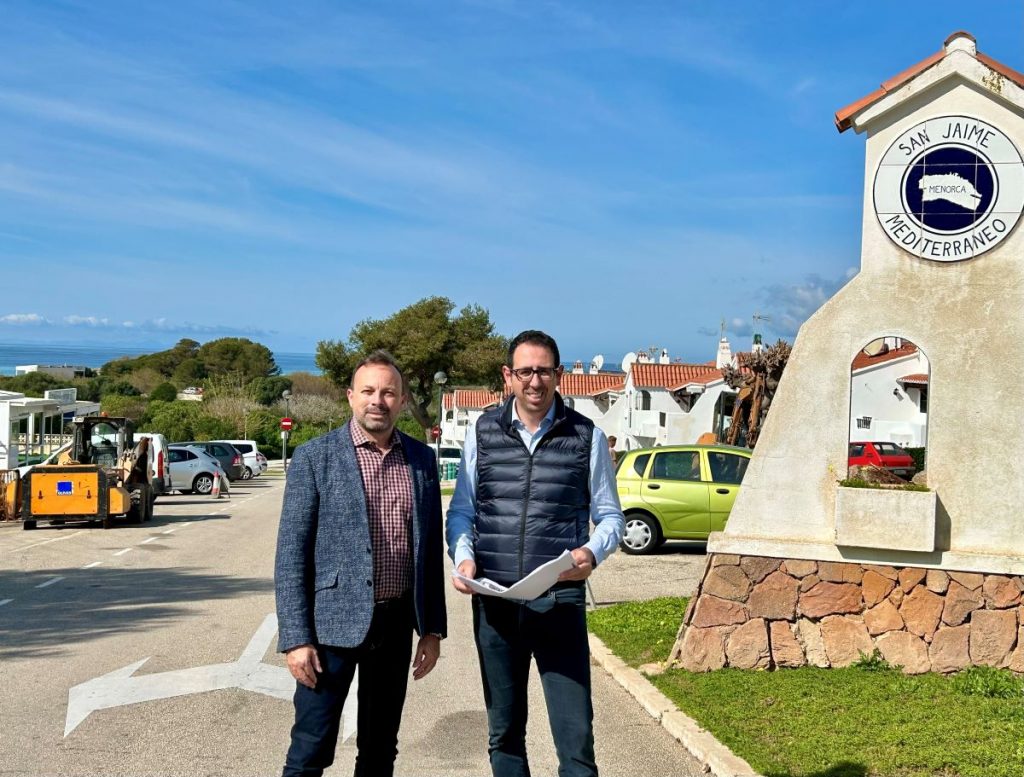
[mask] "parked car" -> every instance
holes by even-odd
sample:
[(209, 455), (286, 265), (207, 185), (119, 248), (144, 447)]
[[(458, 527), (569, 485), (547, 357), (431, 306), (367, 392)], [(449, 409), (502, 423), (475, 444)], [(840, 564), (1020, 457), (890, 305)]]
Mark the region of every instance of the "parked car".
[(153, 456), (151, 460), (151, 480), (154, 494), (157, 496), (168, 493), (172, 490), (169, 453), (169, 447), (165, 436), (159, 433), (137, 432), (133, 435), (137, 444), (142, 438), (148, 438), (153, 451)]
[(750, 449), (719, 445), (685, 445), (633, 450), (621, 454), (616, 472), (617, 488), (626, 521), (621, 548), (627, 554), (648, 554), (669, 539), (706, 540), (711, 532), (723, 530), (751, 456)]
[[(256, 441), (250, 440), (219, 440), (213, 442), (220, 442), (230, 444), (242, 454), (243, 458), (243, 469), (241, 475), (241, 479), (246, 480), (259, 476), (265, 470), (265, 466), (261, 466), (259, 459), (260, 455)], [(263, 457), (264, 462), (267, 460)]]
[(169, 448), (169, 457), (171, 464), (171, 482), (173, 490), (189, 493), (208, 494), (212, 492), (215, 479), (225, 476), (219, 462), (200, 447), (189, 445), (174, 445)]
[(872, 442), (850, 442), (848, 466), (868, 466), (872, 465), (883, 468), (902, 478), (909, 480), (914, 476), (916, 470), (913, 457), (904, 449), (893, 442), (870, 441)]
[(209, 441), (187, 441), (173, 443), (171, 447), (180, 446), (194, 446), (199, 447), (219, 461), (222, 469), (231, 482), (242, 478), (244, 470), (243, 456), (234, 446), (227, 442)]

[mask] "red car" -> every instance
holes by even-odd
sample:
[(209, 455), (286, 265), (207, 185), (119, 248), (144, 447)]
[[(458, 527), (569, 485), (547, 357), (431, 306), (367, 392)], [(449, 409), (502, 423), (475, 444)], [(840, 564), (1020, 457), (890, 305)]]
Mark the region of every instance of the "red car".
[(913, 457), (897, 444), (889, 442), (850, 442), (848, 466), (865, 466), (872, 465), (884, 468), (902, 478), (909, 480), (915, 473), (915, 466)]

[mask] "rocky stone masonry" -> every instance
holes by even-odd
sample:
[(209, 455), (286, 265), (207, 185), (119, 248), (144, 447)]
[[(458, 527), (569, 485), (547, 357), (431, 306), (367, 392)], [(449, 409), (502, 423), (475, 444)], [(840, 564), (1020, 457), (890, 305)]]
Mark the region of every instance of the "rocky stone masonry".
[(905, 673), (954, 672), (971, 665), (990, 665), (1024, 673), (1024, 577), (954, 572), (850, 563), (823, 562), (718, 554), (709, 557), (705, 576), (686, 613), (674, 662), (687, 670), (701, 672), (728, 667), (768, 669), (803, 666), (842, 667), (877, 649), (890, 664), (902, 666)]

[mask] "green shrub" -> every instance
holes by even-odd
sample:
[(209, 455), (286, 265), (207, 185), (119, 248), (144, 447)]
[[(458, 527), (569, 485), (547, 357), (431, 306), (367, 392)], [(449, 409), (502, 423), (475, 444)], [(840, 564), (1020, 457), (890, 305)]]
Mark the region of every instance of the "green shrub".
[(914, 460), (915, 469), (919, 472), (925, 470), (925, 456), (926, 448), (922, 447), (908, 447), (904, 449)]
[(1024, 681), (1013, 675), (1010, 671), (987, 666), (972, 666), (952, 677), (952, 682), (959, 693), (969, 696), (979, 696), (987, 698), (1011, 698), (1020, 697), (1024, 688)]
[(865, 671), (879, 672), (882, 671), (890, 671), (901, 668), (889, 663), (882, 655), (877, 647), (873, 649), (870, 655), (858, 650), (859, 658), (850, 665), (853, 667)]
[(177, 397), (177, 390), (174, 385), (169, 382), (163, 382), (151, 391), (149, 395), (150, 400), (155, 401), (175, 401)]
[(924, 485), (911, 483), (899, 484), (883, 484), (865, 480), (862, 478), (847, 478), (837, 482), (841, 487), (884, 490), (892, 490), (922, 492), (929, 492), (931, 489)]

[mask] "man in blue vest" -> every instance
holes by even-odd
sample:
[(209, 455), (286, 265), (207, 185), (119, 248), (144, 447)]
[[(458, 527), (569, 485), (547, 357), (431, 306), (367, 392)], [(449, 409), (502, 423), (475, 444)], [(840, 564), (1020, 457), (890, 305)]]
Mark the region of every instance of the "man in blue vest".
[[(295, 720), (283, 777), (318, 777), (333, 761), (343, 707), (355, 672), (359, 668), (356, 777), (389, 777), (393, 771), (410, 663), (414, 679), (421, 679), (435, 667), (446, 628), (440, 491), (433, 451), (394, 428), (406, 397), (403, 376), (389, 353), (376, 351), (357, 364), (347, 396), (354, 416), (350, 422), (299, 447), (290, 466), (279, 530), (275, 574), (280, 651), (287, 653), (287, 665), (297, 682), (294, 698)], [(414, 653), (411, 642), (414, 629), (420, 636)]]
[[(557, 584), (539, 598), (524, 603), (473, 594), (474, 627), (489, 723), (489, 754), (493, 777), (530, 777), (526, 750), (527, 688), (531, 659), (537, 662), (559, 765), (559, 777), (596, 777), (588, 638), (586, 626), (584, 580), (619, 545), (624, 525), (606, 436), (590, 420), (566, 406), (556, 389), (563, 370), (556, 341), (541, 331), (527, 330), (512, 339), (503, 376), (512, 396), (498, 408), (483, 414), (468, 431), (461, 466), (447, 521), (447, 545), (459, 572), (467, 578), (486, 577), (508, 587), (569, 549), (576, 567), (562, 574)], [(471, 590), (453, 577), (454, 588), (468, 595)]]

